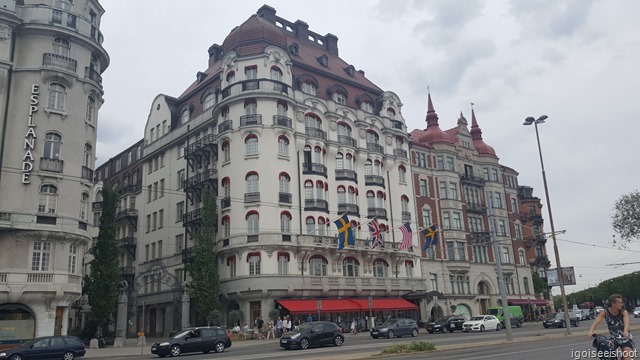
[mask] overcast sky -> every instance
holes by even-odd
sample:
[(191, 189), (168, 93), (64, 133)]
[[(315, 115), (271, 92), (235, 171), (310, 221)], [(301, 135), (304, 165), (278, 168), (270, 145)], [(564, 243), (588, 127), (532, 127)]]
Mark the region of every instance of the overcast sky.
[[(549, 115), (548, 121), (539, 128), (556, 230), (567, 230), (557, 238), (563, 266), (574, 266), (579, 285), (567, 287), (569, 293), (614, 276), (640, 270), (640, 263), (614, 268), (605, 264), (640, 261), (640, 244), (634, 244), (628, 252), (610, 248), (613, 233), (610, 217), (615, 199), (639, 187), (638, 138), (640, 131), (637, 102), (640, 94), (640, 1), (543, 0), (501, 1), (449, 0), (435, 1), (363, 0), (310, 2), (277, 0), (268, 2), (281, 17), (291, 21), (304, 20), (315, 33), (338, 35), (340, 56), (384, 90), (396, 92), (404, 103), (402, 113), (409, 129), (424, 128), (428, 86), (443, 129), (454, 127), (461, 110), (470, 122), (470, 102), (475, 103), (475, 111), (485, 141), (495, 148), (501, 163), (519, 171), (519, 184), (534, 186), (534, 194), (543, 199), (546, 231), (550, 231), (534, 128), (521, 126), (527, 116)], [(102, 163), (142, 138), (151, 102), (160, 93), (178, 97), (195, 79), (196, 73), (207, 69), (207, 48), (214, 43), (221, 44), (229, 32), (257, 11), (266, 1), (154, 0), (99, 0), (106, 10), (101, 27), (112, 63), (103, 74), (106, 101), (99, 112), (98, 163)], [(555, 268), (551, 239), (546, 247)]]

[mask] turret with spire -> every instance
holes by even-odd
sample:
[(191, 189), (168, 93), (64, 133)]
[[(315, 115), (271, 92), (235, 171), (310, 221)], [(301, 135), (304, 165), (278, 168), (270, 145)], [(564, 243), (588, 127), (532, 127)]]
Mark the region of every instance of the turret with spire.
[(492, 156), (497, 157), (495, 150), (484, 142), (482, 136), (482, 132), (478, 124), (474, 110), (472, 106), (472, 124), (470, 133), (471, 133), (472, 138), (474, 146), (480, 155)]
[(453, 142), (450, 136), (445, 132), (440, 129), (438, 121), (438, 116), (435, 110), (433, 105), (431, 96), (428, 90), (428, 108), (426, 118), (427, 127), (422, 135), (419, 140), (421, 143), (426, 144), (438, 142), (450, 143), (452, 144)]

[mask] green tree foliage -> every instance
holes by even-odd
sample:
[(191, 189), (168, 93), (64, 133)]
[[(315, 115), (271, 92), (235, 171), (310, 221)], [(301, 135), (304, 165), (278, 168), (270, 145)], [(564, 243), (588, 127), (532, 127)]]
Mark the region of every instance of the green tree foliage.
[(532, 279), (534, 291), (535, 294), (543, 293), (548, 291), (548, 285), (546, 281), (546, 280), (539, 276), (538, 272), (533, 272), (532, 275)]
[(217, 213), (216, 200), (213, 193), (208, 187), (203, 192), (203, 206), (201, 210), (202, 227), (194, 234), (194, 258), (193, 263), (186, 267), (191, 279), (187, 286), (191, 300), (200, 318), (208, 322), (212, 320), (211, 316), (216, 310), (220, 311), (219, 290), (219, 281), (217, 255), (215, 247), (215, 227), (217, 223)]
[(84, 290), (87, 295), (92, 314), (97, 326), (96, 337), (107, 332), (109, 323), (117, 308), (118, 289), (120, 272), (118, 243), (116, 237), (116, 214), (119, 198), (119, 194), (113, 190), (104, 188), (102, 192), (102, 211), (98, 239), (90, 250), (94, 258), (90, 262), (91, 274), (85, 278)]
[(640, 284), (640, 272), (635, 272), (606, 280), (594, 287), (592, 287), (567, 295), (569, 299), (574, 300), (579, 305), (584, 302), (591, 301), (598, 305), (603, 305), (602, 301), (606, 299), (612, 294), (621, 294), (626, 302), (630, 304), (636, 304), (640, 299), (640, 287), (637, 285)]
[(614, 206), (612, 218), (612, 224), (614, 231), (620, 235), (620, 240), (614, 240), (613, 245), (619, 247), (624, 247), (634, 240), (640, 239), (640, 192), (636, 190), (636, 191), (621, 196), (616, 202)]
[(240, 324), (238, 325), (242, 326), (244, 322), (244, 314), (242, 310), (236, 309), (237, 310), (233, 310), (228, 313), (228, 317), (229, 327), (232, 327), (236, 325), (234, 324)]

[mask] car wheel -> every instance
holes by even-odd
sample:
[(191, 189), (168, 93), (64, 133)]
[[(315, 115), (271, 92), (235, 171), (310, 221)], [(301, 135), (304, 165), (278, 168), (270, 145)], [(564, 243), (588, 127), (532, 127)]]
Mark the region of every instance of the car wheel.
[(23, 359), (22, 355), (18, 354), (13, 355), (10, 359), (11, 360), (23, 360)]
[(454, 331), (454, 329), (449, 329), (448, 331), (449, 333), (453, 333)]
[(172, 345), (169, 350), (170, 356), (173, 357), (179, 356), (181, 352), (181, 347), (178, 345)]
[(412, 337), (416, 337), (418, 334), (418, 330), (414, 329), (412, 329), (411, 335)]
[(303, 338), (300, 342), (300, 347), (303, 351), (304, 350), (309, 348), (309, 340), (307, 338)]
[(484, 325), (481, 325), (480, 330), (480, 332), (484, 332), (485, 330), (485, 329)]
[(343, 342), (343, 340), (342, 336), (339, 336), (339, 335), (334, 338), (334, 346), (342, 346)]
[(372, 338), (376, 339), (380, 336), (377, 335), (372, 335)]
[(220, 353), (224, 352), (224, 351), (226, 347), (225, 345), (221, 340), (214, 345), (214, 349), (216, 353)]
[(389, 338), (390, 339), (395, 337), (394, 331), (393, 330), (389, 330), (387, 334), (387, 338)]
[(69, 352), (64, 353), (62, 359), (65, 360), (73, 360), (75, 358), (75, 354), (74, 353), (69, 351)]
[(502, 327), (500, 323), (499, 322), (496, 326), (496, 331), (500, 331)]

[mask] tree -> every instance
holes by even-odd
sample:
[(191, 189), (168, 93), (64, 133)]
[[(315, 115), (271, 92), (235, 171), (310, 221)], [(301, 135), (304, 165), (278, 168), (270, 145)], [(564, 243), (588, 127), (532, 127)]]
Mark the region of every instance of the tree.
[(614, 212), (612, 216), (612, 224), (614, 231), (620, 235), (619, 241), (614, 238), (613, 245), (619, 247), (625, 247), (634, 240), (640, 239), (640, 192), (637, 190), (622, 196), (616, 201), (614, 208)]
[(102, 214), (100, 219), (99, 234), (97, 239), (90, 251), (94, 258), (90, 262), (91, 274), (85, 278), (84, 291), (88, 296), (88, 300), (97, 328), (95, 336), (103, 335), (107, 332), (110, 320), (117, 308), (117, 302), (119, 286), (119, 253), (116, 235), (116, 212), (119, 200), (119, 194), (113, 190), (105, 188), (102, 192)]
[(211, 314), (216, 310), (220, 310), (219, 291), (219, 282), (217, 252), (215, 248), (215, 227), (217, 223), (217, 215), (216, 200), (212, 191), (208, 187), (203, 190), (203, 205), (201, 209), (201, 213), (202, 225), (199, 229), (193, 236), (195, 241), (194, 248), (194, 260), (187, 268), (191, 279), (187, 286), (192, 301), (199, 316), (209, 322)]
[(539, 275), (537, 272), (533, 272), (532, 275), (532, 279), (534, 291), (535, 294), (538, 294), (548, 292), (548, 285), (546, 281), (541, 277)]

